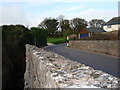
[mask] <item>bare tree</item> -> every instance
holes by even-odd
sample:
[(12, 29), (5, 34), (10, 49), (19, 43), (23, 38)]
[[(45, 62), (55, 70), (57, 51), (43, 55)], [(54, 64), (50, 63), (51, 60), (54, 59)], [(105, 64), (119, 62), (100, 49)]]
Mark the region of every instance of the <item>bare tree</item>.
[(65, 16), (64, 15), (60, 15), (57, 17), (58, 23), (59, 21), (58, 26), (60, 31), (63, 31), (61, 27), (63, 21)]
[(49, 18), (45, 18), (38, 26), (40, 28), (47, 28), (46, 24), (45, 23), (48, 19)]

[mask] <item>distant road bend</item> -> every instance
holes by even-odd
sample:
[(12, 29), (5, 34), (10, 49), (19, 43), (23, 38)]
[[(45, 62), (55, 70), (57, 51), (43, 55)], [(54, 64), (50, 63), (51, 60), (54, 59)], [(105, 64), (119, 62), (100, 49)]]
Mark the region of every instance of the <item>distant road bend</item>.
[(118, 57), (108, 56), (109, 55), (98, 54), (86, 51), (81, 50), (73, 49), (66, 47), (66, 43), (63, 44), (53, 45), (45, 47), (44, 49), (48, 51), (54, 52), (63, 56), (66, 58), (70, 59), (71, 60), (76, 61), (83, 64), (90, 66), (95, 69), (100, 70), (101, 70), (110, 74), (117, 77), (120, 77), (120, 72), (118, 70), (118, 65), (119, 67), (118, 62)]

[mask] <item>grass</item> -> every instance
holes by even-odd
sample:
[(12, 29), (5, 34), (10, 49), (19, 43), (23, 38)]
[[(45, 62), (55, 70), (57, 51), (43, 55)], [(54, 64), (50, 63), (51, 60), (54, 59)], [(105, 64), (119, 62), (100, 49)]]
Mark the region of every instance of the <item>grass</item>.
[(55, 44), (66, 43), (67, 39), (66, 41), (66, 38), (62, 37), (63, 38), (60, 38), (48, 37), (47, 39), (47, 43), (51, 43)]

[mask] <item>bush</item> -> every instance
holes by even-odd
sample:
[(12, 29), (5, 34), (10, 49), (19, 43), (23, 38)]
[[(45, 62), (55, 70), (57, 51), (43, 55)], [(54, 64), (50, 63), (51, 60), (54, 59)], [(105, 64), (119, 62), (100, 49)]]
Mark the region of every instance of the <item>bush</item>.
[(34, 28), (30, 28), (32, 29), (30, 30), (24, 26), (22, 25), (3, 25), (2, 28), (2, 63), (3, 61), (2, 68), (3, 68), (2, 73), (3, 77), (2, 80), (3, 78), (2, 86), (3, 90), (5, 88), (10, 88), (14, 86), (14, 88), (22, 88), (23, 90), (24, 86), (24, 76), (26, 64), (25, 59), (26, 61), (25, 52), (25, 44), (31, 44), (35, 45), (36, 43), (36, 46), (41, 47), (45, 45), (47, 45), (47, 30), (42, 29), (33, 27)]
[(29, 42), (30, 41), (29, 38), (29, 29), (25, 27), (22, 25), (8, 25), (10, 26), (5, 25), (3, 26), (2, 27), (2, 63), (3, 61), (2, 68), (3, 68), (2, 73), (3, 75), (2, 82), (3, 80), (2, 85), (3, 83), (2, 87), (3, 89), (6, 88), (10, 88), (14, 86), (14, 88), (23, 88), (24, 86), (24, 81), (23, 83), (24, 79), (25, 65), (25, 44)]
[(10, 26), (5, 25), (3, 26), (2, 27), (2, 36), (3, 46), (7, 48), (7, 49), (11, 49), (9, 48), (13, 49), (14, 47), (14, 49), (20, 47), (18, 48), (23, 48), (25, 44), (29, 42), (30, 41), (29, 38), (29, 29), (28, 29), (22, 25), (8, 25)]
[(31, 39), (32, 40), (32, 44), (36, 45), (37, 47), (41, 47), (47, 45), (47, 35), (48, 31), (49, 30), (35, 27), (32, 27), (30, 31)]

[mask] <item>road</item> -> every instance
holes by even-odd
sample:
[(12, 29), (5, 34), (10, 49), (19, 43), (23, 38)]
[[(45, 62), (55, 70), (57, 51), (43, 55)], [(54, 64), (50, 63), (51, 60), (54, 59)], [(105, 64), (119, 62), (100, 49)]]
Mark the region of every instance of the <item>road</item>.
[(105, 72), (117, 77), (120, 77), (120, 72), (118, 72), (118, 65), (119, 67), (118, 62), (118, 57), (111, 56), (98, 53), (95, 53), (87, 51), (79, 50), (66, 47), (66, 46), (65, 42), (64, 44), (53, 45), (45, 47), (44, 49), (48, 51), (54, 52), (63, 56), (66, 58), (70, 59), (71, 60), (76, 61), (82, 64), (88, 65), (95, 69), (104, 71)]

